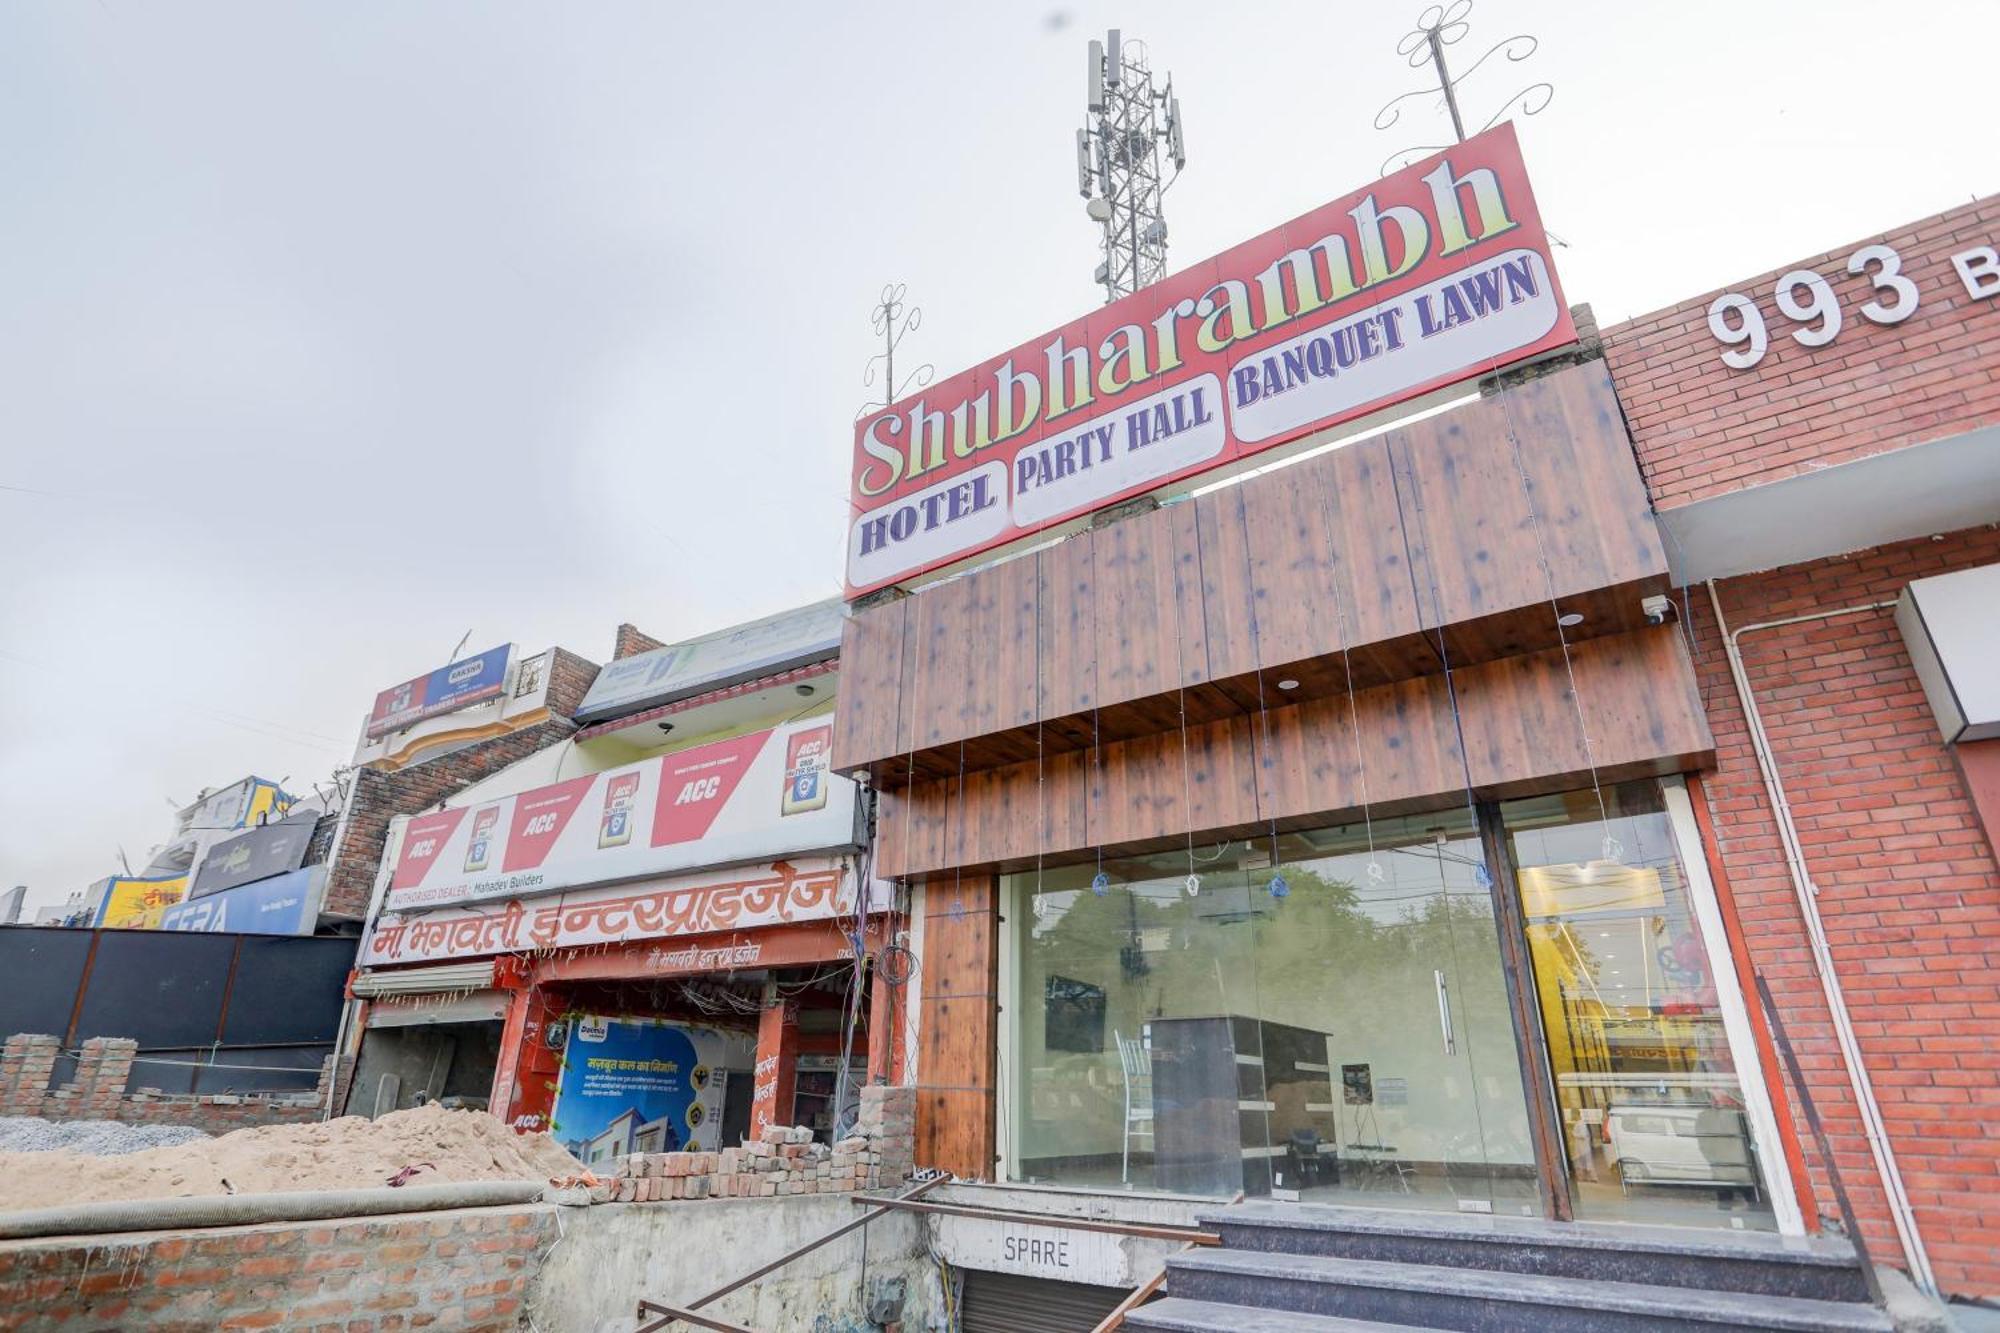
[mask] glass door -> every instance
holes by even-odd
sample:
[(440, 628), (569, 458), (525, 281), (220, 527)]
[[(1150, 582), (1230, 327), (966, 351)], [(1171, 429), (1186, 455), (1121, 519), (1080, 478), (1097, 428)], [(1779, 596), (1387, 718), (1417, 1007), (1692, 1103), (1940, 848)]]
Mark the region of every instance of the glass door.
[(1517, 884), (1561, 1124), (1574, 1213), (1582, 1219), (1775, 1229), (1778, 1223), (1767, 1181), (1780, 1164), (1764, 1162), (1753, 1127), (1769, 1119), (1757, 1088), (1747, 1095), (1730, 1047), (1729, 1022), (1743, 1023), (1728, 958), (1711, 958), (1660, 783), (1648, 781), (1607, 787), (1600, 799), (1589, 791), (1506, 802), (1501, 813)]
[(1289, 892), (1281, 914), (1259, 924), (1260, 993), (1270, 1017), (1312, 1033), (1325, 1058), (1294, 1064), (1296, 1089), (1274, 1068), (1269, 1100), (1307, 1113), (1274, 1115), (1273, 1145), (1283, 1151), (1281, 1187), (1307, 1200), (1368, 1206), (1534, 1215), (1540, 1212), (1538, 1181), (1491, 890), (1473, 816), (1462, 810), (1281, 837)]

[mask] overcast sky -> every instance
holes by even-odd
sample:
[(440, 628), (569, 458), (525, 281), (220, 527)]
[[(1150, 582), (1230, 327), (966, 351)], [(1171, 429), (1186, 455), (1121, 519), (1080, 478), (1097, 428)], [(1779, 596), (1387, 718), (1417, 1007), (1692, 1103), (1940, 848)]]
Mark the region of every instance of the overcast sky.
[[(141, 856), (170, 832), (170, 803), (253, 772), (304, 787), (346, 759), (375, 691), (443, 663), (454, 644), (562, 645), (601, 662), (622, 619), (661, 637), (693, 634), (839, 591), (847, 468), (873, 299), (886, 279), (905, 280), (925, 322), (908, 347), (947, 374), (1088, 311), (1096, 253), (1072, 174), (1087, 38), (1122, 19), (1180, 91), (1191, 163), (1166, 200), (1178, 268), (1372, 180), (1390, 151), (1443, 133), (1430, 102), (1413, 102), (1395, 134), (1370, 128), (1378, 106), (1419, 79), (1393, 51), (1422, 4), (939, 5), (167, 3), (0, 4), (0, 839), (0, 879), (47, 903)], [(1554, 104), (1519, 129), (1567, 293), (1609, 323), (2000, 189), (1991, 102), (1992, 3), (1544, 3), (1479, 0), (1460, 61), (1518, 30), (1543, 41), (1531, 61), (1478, 70), (1462, 94), (1475, 125), (1534, 78), (1556, 84)]]

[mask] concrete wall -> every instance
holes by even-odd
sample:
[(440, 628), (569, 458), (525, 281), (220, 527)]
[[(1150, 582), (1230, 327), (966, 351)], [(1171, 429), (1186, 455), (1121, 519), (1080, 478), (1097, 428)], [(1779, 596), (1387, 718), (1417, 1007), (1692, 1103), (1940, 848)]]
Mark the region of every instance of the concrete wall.
[[(549, 1252), (529, 1299), (528, 1312), (536, 1327), (568, 1333), (630, 1333), (640, 1298), (680, 1306), (859, 1216), (863, 1207), (848, 1196), (804, 1195), (787, 1198), (721, 1199), (655, 1204), (613, 1204), (562, 1210), (563, 1240)], [(704, 1313), (767, 1333), (811, 1333), (817, 1315), (858, 1322), (864, 1309), (863, 1232), (858, 1229), (706, 1308)], [(937, 1271), (928, 1258), (922, 1223), (915, 1214), (889, 1214), (866, 1227), (867, 1278), (903, 1276), (909, 1285), (903, 1328), (922, 1331), (941, 1304)]]

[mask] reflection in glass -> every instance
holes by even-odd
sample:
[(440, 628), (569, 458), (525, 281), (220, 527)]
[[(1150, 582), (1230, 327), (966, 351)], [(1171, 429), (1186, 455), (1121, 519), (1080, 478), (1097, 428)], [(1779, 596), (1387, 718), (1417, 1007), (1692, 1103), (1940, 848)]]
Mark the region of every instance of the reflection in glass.
[(1591, 792), (1510, 802), (1501, 806), (1515, 864), (1579, 1217), (1680, 1223), (1705, 1222), (1768, 1229), (1775, 1227), (1724, 1027), (1709, 958), (1697, 930), (1670, 821), (1655, 782), (1606, 788), (1606, 822)]
[(1355, 827), (1282, 835), (1276, 851), (1289, 893), (1273, 897), (1270, 840), (1197, 846), (1198, 894), (1187, 894), (1187, 853), (1106, 862), (1111, 884), (1102, 897), (1089, 890), (1094, 865), (1011, 877), (1018, 979), (1012, 1169), (1017, 1179), (1220, 1195), (1278, 1191), (1396, 1206), (1532, 1211), (1535, 1198), (1533, 1161), (1488, 880), (1467, 811), (1375, 822), (1371, 855), (1368, 831)]

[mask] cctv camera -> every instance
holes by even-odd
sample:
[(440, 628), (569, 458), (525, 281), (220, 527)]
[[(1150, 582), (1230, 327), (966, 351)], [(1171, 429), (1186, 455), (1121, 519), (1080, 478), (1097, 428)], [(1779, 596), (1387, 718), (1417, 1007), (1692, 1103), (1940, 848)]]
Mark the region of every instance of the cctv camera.
[(1649, 625), (1660, 625), (1666, 623), (1674, 614), (1674, 604), (1669, 597), (1662, 595), (1654, 595), (1642, 599), (1641, 608)]

